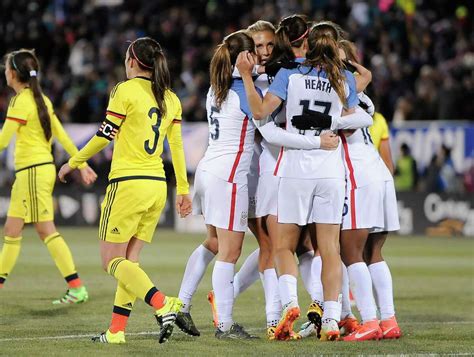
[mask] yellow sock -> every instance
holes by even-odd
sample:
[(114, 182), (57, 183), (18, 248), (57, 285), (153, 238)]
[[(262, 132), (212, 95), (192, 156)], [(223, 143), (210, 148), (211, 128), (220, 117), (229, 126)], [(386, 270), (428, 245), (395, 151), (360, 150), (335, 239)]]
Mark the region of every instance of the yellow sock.
[(0, 286), (3, 284), (15, 265), (20, 252), (21, 247), (21, 243), (22, 237), (12, 237), (4, 236), (4, 243), (3, 248), (0, 254)]
[(117, 279), (125, 288), (129, 293), (143, 300), (150, 305), (155, 307), (156, 304), (153, 299), (156, 294), (162, 295), (156, 288), (146, 273), (136, 264), (122, 257), (117, 257), (110, 261), (107, 269), (108, 273)]
[(50, 253), (57, 267), (62, 275), (65, 279), (68, 284), (72, 288), (76, 288), (81, 286), (82, 284), (77, 274), (72, 255), (70, 250), (68, 246), (62, 236), (57, 232), (55, 232), (44, 239), (44, 242)]
[[(121, 282), (118, 282), (117, 288), (115, 296), (112, 317), (109, 329), (113, 334), (119, 331), (125, 331), (126, 326), (131, 312), (133, 308), (134, 304), (136, 300), (136, 296), (130, 293)], [(138, 263), (132, 263), (137, 266), (138, 266)]]

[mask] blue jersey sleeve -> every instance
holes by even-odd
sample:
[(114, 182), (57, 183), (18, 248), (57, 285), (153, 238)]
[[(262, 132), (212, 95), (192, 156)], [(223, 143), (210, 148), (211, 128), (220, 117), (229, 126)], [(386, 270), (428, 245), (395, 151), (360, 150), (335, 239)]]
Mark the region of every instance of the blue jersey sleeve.
[[(252, 118), (253, 116), (248, 103), (245, 90), (243, 83), (243, 81), (239, 79), (239, 80), (234, 79), (234, 82), (231, 88), (233, 90), (237, 93), (239, 98), (241, 111), (246, 114), (248, 118)], [(254, 87), (261, 98), (263, 97), (261, 90), (257, 87)]]
[(357, 94), (355, 77), (352, 73), (346, 70), (345, 71), (346, 81), (348, 85), (349, 89), (349, 94), (347, 97), (347, 104), (346, 108), (349, 109), (356, 107), (358, 105), (359, 101)]
[(284, 101), (287, 99), (287, 95), (289, 79), (289, 73), (290, 73), (287, 69), (282, 68), (278, 72), (270, 86), (268, 92), (269, 92), (275, 95)]

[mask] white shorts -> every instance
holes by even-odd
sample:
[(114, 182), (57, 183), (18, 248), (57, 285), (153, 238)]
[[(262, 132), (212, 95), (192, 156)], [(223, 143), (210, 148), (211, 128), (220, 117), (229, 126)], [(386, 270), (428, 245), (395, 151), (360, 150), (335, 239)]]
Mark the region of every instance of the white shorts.
[(272, 215), (277, 216), (278, 189), (280, 180), (279, 176), (275, 176), (272, 172), (268, 172), (262, 174), (259, 179), (257, 190), (257, 196), (256, 217), (264, 217), (268, 215)]
[(249, 199), (248, 218), (256, 218), (257, 193), (257, 189), (259, 180), (258, 172), (254, 172), (252, 171), (247, 175), (248, 183), (248, 193)]
[(291, 223), (303, 226), (310, 223), (333, 224), (341, 224), (345, 193), (345, 180), (336, 178), (318, 179), (304, 179), (286, 178), (282, 177), (280, 180), (278, 194), (278, 223)]
[(232, 231), (246, 232), (248, 225), (248, 189), (247, 184), (230, 183), (198, 168), (195, 175), (194, 186), (195, 190), (193, 198), (193, 215), (204, 215), (205, 223), (215, 227), (225, 229)]
[(400, 228), (396, 195), (393, 181), (377, 181), (367, 185), (353, 190), (348, 185), (344, 207), (342, 230), (361, 229), (368, 229), (372, 232), (395, 231)]

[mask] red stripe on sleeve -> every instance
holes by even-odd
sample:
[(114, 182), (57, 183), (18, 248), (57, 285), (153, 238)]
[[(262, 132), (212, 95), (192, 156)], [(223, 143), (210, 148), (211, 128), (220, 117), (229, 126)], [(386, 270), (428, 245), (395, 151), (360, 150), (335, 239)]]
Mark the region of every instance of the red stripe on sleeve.
[(178, 119), (175, 119), (171, 122), (174, 124), (181, 124), (182, 121)]
[(27, 121), (23, 119), (12, 117), (6, 117), (6, 120), (10, 120), (15, 121), (23, 125), (26, 125)]
[(113, 112), (114, 111), (107, 110), (106, 113), (106, 115), (110, 115), (122, 120), (126, 118), (126, 115), (121, 114)]

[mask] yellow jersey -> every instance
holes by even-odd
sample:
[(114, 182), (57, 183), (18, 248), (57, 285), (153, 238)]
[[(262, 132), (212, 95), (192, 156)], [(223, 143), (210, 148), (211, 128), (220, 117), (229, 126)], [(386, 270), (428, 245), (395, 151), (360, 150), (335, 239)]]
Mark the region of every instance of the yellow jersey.
[(78, 152), (76, 147), (64, 129), (55, 113), (51, 102), (47, 96), (43, 95), (44, 100), (48, 111), (51, 122), (52, 138), (47, 141), (39, 118), (36, 104), (31, 89), (27, 87), (22, 90), (10, 100), (5, 121), (0, 136), (0, 152), (7, 147), (12, 137), (16, 134), (16, 140), (14, 156), (15, 160), (15, 170), (18, 171), (31, 166), (53, 162), (52, 147), (51, 149), (53, 137), (58, 140), (67, 152), (71, 156)]
[(111, 91), (105, 119), (97, 133), (81, 151), (70, 159), (69, 165), (74, 168), (104, 148), (111, 140), (115, 139), (111, 168), (109, 176), (110, 182), (139, 178), (164, 179), (165, 175), (162, 158), (164, 140), (166, 136), (170, 146), (178, 188), (178, 194), (186, 194), (190, 191), (187, 179), (180, 125), (182, 112), (181, 104), (178, 98), (170, 89), (165, 92), (166, 115), (162, 115), (159, 110), (152, 90), (150, 78), (136, 77), (118, 84)]
[(375, 111), (373, 118), (373, 125), (369, 127), (370, 134), (374, 145), (377, 150), (379, 150), (381, 141), (384, 140), (389, 139), (389, 130), (387, 122), (383, 115)]

